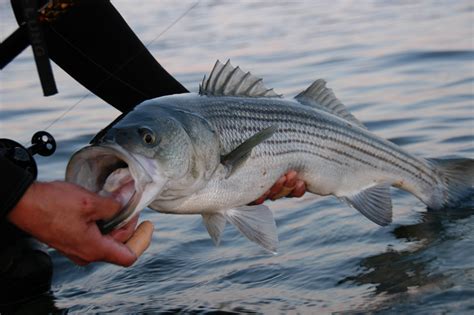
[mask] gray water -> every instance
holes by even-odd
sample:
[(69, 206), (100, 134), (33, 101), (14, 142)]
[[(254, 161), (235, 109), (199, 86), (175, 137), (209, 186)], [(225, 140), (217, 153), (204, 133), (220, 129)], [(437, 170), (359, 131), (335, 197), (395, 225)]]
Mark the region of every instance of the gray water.
[[(393, 189), (394, 223), (382, 229), (334, 198), (318, 198), (309, 194), (300, 199), (287, 199), (268, 203), (275, 215), (280, 239), (279, 254), (271, 255), (250, 242), (228, 224), (219, 247), (214, 246), (198, 216), (180, 216), (143, 212), (141, 218), (153, 221), (156, 228), (151, 246), (135, 265), (127, 269), (105, 264), (78, 267), (51, 249), (55, 268), (52, 290), (44, 305), (48, 311), (91, 312), (188, 312), (203, 313), (215, 311), (276, 314), (349, 312), (442, 314), (474, 312), (474, 212), (472, 202), (458, 209), (429, 213), (423, 204), (411, 195)], [(160, 63), (190, 90), (197, 91), (199, 82), (217, 60), (227, 60), (264, 78), (266, 85), (289, 97), (294, 96), (316, 79), (325, 78), (335, 93), (371, 131), (396, 143), (414, 154), (429, 157), (460, 156), (474, 158), (474, 6), (472, 1), (216, 1), (204, 0), (162, 36), (156, 37), (194, 3), (186, 1), (123, 1), (112, 1)], [(53, 157), (38, 159), (41, 180), (62, 179), (68, 158), (74, 151), (87, 144), (91, 137), (120, 113), (88, 92), (58, 68), (54, 68), (60, 94), (47, 98), (42, 97), (31, 53), (27, 50), (0, 74), (0, 136), (12, 138), (26, 144), (34, 131), (44, 128), (73, 106), (66, 115), (48, 129), (58, 140), (59, 149)], [(16, 26), (7, 0), (0, 1), (1, 39), (5, 38)]]

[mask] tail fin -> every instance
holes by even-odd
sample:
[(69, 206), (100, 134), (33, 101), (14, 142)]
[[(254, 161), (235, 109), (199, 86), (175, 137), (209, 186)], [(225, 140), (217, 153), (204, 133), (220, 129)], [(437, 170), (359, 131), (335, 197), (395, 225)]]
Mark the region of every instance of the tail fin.
[(469, 196), (474, 193), (474, 160), (466, 158), (459, 158), (455, 159), (428, 159), (436, 168), (439, 172), (445, 189), (444, 202), (442, 207), (452, 207), (458, 205)]

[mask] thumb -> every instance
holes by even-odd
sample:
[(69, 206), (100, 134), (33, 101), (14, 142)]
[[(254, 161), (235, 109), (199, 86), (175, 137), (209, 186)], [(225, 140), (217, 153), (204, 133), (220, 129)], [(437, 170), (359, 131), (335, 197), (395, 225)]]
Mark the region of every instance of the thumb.
[(137, 256), (126, 246), (123, 244), (118, 242), (109, 236), (103, 236), (99, 246), (100, 250), (101, 249), (103, 256), (101, 260), (107, 262), (118, 265), (126, 267), (130, 266), (137, 260)]
[(89, 214), (90, 219), (95, 221), (102, 220), (106, 220), (111, 218), (119, 212), (122, 206), (120, 202), (112, 198), (106, 197), (101, 196), (93, 193), (91, 197), (92, 201), (92, 205)]

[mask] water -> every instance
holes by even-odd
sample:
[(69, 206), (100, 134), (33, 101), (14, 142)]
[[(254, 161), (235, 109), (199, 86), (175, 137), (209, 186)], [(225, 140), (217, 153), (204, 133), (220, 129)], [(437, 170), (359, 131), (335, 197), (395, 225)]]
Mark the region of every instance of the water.
[[(312, 196), (269, 203), (276, 217), (280, 241), (279, 255), (269, 255), (227, 225), (220, 247), (215, 248), (199, 218), (142, 212), (142, 218), (152, 220), (156, 226), (152, 245), (133, 267), (126, 269), (105, 264), (96, 264), (83, 268), (74, 265), (55, 251), (51, 251), (55, 266), (52, 294), (44, 299), (48, 311), (67, 310), (72, 313), (95, 312), (200, 312), (225, 311), (248, 313), (323, 313), (353, 311), (380, 313), (472, 313), (474, 308), (474, 212), (471, 205), (447, 211), (427, 212), (423, 204), (411, 195), (394, 190), (394, 223), (382, 229), (333, 198), (316, 198)], [(217, 60), (231, 59), (233, 64), (264, 78), (266, 85), (287, 96), (294, 96), (316, 79), (322, 77), (354, 114), (374, 132), (395, 142), (414, 154), (431, 157), (450, 156), (474, 157), (474, 45), (473, 6), (471, 1), (356, 1), (240, 2), (204, 0), (182, 20), (157, 40), (156, 36), (193, 3), (185, 1), (113, 2), (139, 36), (158, 60), (190, 90), (197, 91), (199, 82)], [(24, 53), (0, 73), (0, 135), (27, 143), (32, 133), (47, 126), (73, 104), (81, 102), (49, 130), (58, 138), (58, 152), (51, 158), (38, 158), (41, 180), (63, 179), (66, 162), (73, 151), (85, 145), (95, 133), (120, 113), (92, 95), (81, 101), (87, 91), (54, 66), (60, 94), (54, 97), (42, 98), (30, 51)], [(1, 39), (15, 28), (8, 1), (0, 3)]]

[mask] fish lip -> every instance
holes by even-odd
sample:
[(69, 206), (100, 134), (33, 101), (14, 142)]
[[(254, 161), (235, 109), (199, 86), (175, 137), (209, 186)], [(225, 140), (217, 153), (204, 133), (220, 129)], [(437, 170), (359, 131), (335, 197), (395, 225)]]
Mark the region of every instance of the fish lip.
[[(112, 143), (111, 144), (103, 143), (99, 145), (94, 144), (83, 148), (75, 153), (71, 158), (66, 169), (66, 181), (72, 182), (96, 193), (98, 192), (101, 185), (98, 185), (102, 169), (91, 169), (90, 160), (96, 160), (100, 159), (105, 160), (110, 156), (115, 163), (122, 162), (127, 164), (134, 182), (134, 191), (128, 202), (122, 208), (120, 212), (110, 219), (106, 221), (98, 221), (99, 228), (103, 234), (105, 234), (124, 225), (133, 217), (142, 196), (145, 186), (153, 181), (152, 177), (148, 173), (144, 165), (134, 156), (119, 145)], [(97, 178), (92, 178), (92, 184), (90, 184), (91, 180), (89, 178), (89, 185), (85, 185), (80, 173), (85, 166), (86, 177), (94, 175)], [(109, 172), (105, 172), (106, 176), (116, 169), (111, 168)], [(105, 163), (104, 166), (110, 168), (110, 164)]]
[[(71, 158), (68, 164), (66, 171), (66, 179), (71, 176), (72, 169), (75, 165), (74, 164), (78, 158), (86, 159), (93, 156), (113, 156), (117, 158), (127, 164), (130, 169), (130, 172), (135, 181), (139, 180), (147, 183), (152, 181), (152, 177), (147, 174), (146, 169), (141, 162), (130, 153), (123, 148), (117, 144), (102, 144), (100, 145), (93, 145), (87, 146), (76, 152)], [(82, 155), (87, 155), (84, 157), (80, 156)], [(135, 168), (138, 166), (139, 170)], [(140, 177), (140, 170), (142, 175)]]

